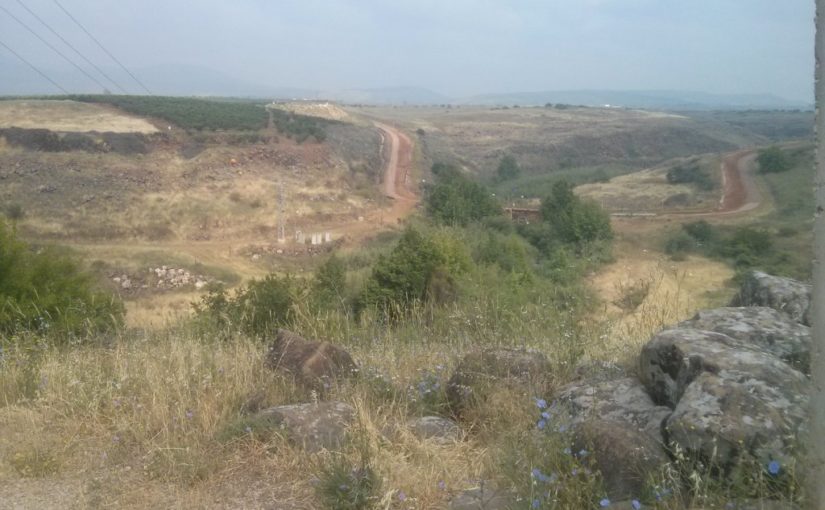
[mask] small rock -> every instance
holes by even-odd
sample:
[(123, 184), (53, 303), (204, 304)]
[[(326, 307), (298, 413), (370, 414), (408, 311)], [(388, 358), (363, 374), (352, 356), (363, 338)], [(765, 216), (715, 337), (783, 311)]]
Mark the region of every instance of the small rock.
[(355, 419), (355, 411), (353, 407), (343, 402), (323, 402), (278, 406), (261, 411), (255, 415), (255, 421), (267, 423), (284, 431), (288, 440), (292, 443), (302, 447), (309, 452), (318, 452), (322, 450), (339, 450), (346, 442), (348, 429)]
[(130, 280), (126, 279), (128, 280), (123, 280), (121, 283), (121, 287), (124, 289), (130, 289), (132, 288), (132, 284)]
[(507, 491), (498, 490), (491, 487), (483, 487), (465, 490), (450, 502), (449, 510), (514, 510), (518, 508), (523, 508), (525, 504), (519, 505), (518, 498), (513, 494)]
[(453, 443), (461, 439), (461, 428), (453, 421), (442, 417), (434, 416), (426, 416), (419, 418), (409, 420), (407, 424), (410, 431), (418, 438), (424, 440), (430, 440), (437, 444), (445, 445)]
[(195, 289), (200, 290), (208, 284), (205, 281), (201, 280), (197, 280), (194, 285)]

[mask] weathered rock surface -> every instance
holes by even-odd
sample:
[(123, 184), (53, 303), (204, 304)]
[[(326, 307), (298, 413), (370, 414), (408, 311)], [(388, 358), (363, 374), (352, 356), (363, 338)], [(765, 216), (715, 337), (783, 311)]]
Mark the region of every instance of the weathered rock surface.
[(438, 416), (426, 416), (420, 418), (412, 419), (408, 421), (407, 425), (410, 431), (418, 438), (424, 440), (430, 440), (438, 444), (450, 444), (461, 439), (462, 435), (461, 429), (454, 421)]
[(786, 460), (792, 455), (794, 443), (805, 415), (808, 381), (806, 376), (775, 356), (725, 335), (708, 331), (691, 329), (673, 329), (658, 333), (643, 349), (640, 358), (640, 377), (655, 401), (675, 408), (664, 430), (670, 443), (689, 453), (696, 454), (725, 466), (735, 461), (740, 455), (747, 453), (765, 462), (772, 460)]
[(639, 430), (629, 423), (597, 419), (592, 419), (579, 425), (576, 429), (574, 439), (574, 451), (586, 450), (592, 468), (597, 469), (601, 474), (605, 489), (609, 498), (613, 500), (638, 497), (645, 491), (648, 479), (659, 474), (662, 468), (669, 460), (659, 441), (653, 440), (649, 434)]
[(464, 491), (451, 501), (449, 508), (451, 510), (513, 510), (525, 507), (524, 501), (520, 505), (515, 495), (509, 492), (498, 490), (491, 487), (482, 487)]
[(779, 389), (788, 396), (797, 395), (806, 390), (807, 378), (788, 364), (772, 355), (752, 347), (744, 342), (719, 333), (692, 329), (674, 329), (663, 331), (654, 336), (643, 348), (640, 357), (640, 378), (655, 403), (675, 408), (686, 389), (700, 374), (708, 372), (733, 381), (757, 380)]
[(448, 382), (446, 390), (448, 400), (454, 412), (459, 412), (473, 401), (478, 395), (479, 390), (484, 387), (504, 382), (525, 385), (538, 385), (550, 369), (550, 364), (545, 355), (537, 351), (513, 349), (497, 348), (472, 352), (468, 354), (460, 361)]
[(269, 424), (285, 433), (287, 439), (294, 444), (302, 447), (309, 452), (317, 452), (323, 450), (336, 450), (346, 443), (348, 429), (355, 419), (355, 410), (348, 404), (341, 402), (323, 402), (278, 406), (267, 409), (256, 414), (256, 420)]
[(678, 324), (672, 329), (695, 329), (713, 331), (744, 342), (751, 347), (763, 350), (786, 361), (799, 370), (809, 374), (811, 341), (810, 328), (791, 319), (788, 315), (771, 308), (770, 307), (732, 307), (700, 311), (691, 319)]
[(732, 465), (744, 452), (752, 455), (765, 465), (774, 460), (785, 464), (793, 456), (800, 427), (804, 421), (807, 402), (806, 391), (801, 384), (796, 390), (783, 385), (777, 386), (744, 373), (722, 371), (718, 375), (710, 372), (703, 372), (689, 385), (666, 424), (667, 435), (672, 443), (678, 445), (685, 451), (698, 454), (705, 459), (711, 459), (723, 466)]
[(357, 370), (357, 366), (347, 351), (330, 343), (313, 340), (308, 340), (288, 330), (279, 329), (266, 357), (266, 364), (269, 368), (287, 373), (295, 377), (298, 381), (318, 389), (322, 389), (336, 379), (352, 376)]
[(655, 404), (644, 388), (635, 378), (624, 378), (615, 380), (592, 383), (587, 381), (574, 383), (564, 387), (558, 392), (555, 400), (570, 411), (571, 426), (575, 427), (588, 421), (601, 420), (628, 424), (636, 431), (645, 433), (659, 444), (663, 444), (661, 430), (664, 420), (673, 412), (670, 408)]
[(810, 324), (811, 286), (791, 279), (773, 276), (759, 271), (753, 271), (747, 275), (738, 294), (733, 299), (730, 306), (763, 306), (772, 308), (785, 313), (793, 319), (806, 325)]

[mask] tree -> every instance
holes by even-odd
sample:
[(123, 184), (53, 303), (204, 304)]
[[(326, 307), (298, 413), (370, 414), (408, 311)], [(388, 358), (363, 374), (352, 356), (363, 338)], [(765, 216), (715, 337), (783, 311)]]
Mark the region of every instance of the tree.
[(439, 223), (450, 225), (459, 225), (464, 226), (471, 222), (487, 217), (501, 215), (501, 207), (487, 188), (463, 176), (457, 168), (451, 165), (437, 163), (432, 166), (432, 172), (435, 178), (435, 184), (428, 187), (425, 191), (425, 208), (428, 215)]
[(503, 157), (502, 158), (497, 168), (496, 179), (498, 182), (502, 182), (514, 179), (518, 177), (520, 173), (520, 168), (516, 160), (513, 156), (508, 154)]
[(556, 237), (565, 243), (580, 245), (588, 242), (612, 239), (613, 235), (609, 215), (595, 202), (582, 200), (574, 194), (572, 184), (562, 180), (555, 183), (550, 196), (546, 197), (541, 203), (541, 212), (544, 220), (551, 228)]
[(318, 269), (315, 274), (312, 289), (316, 300), (320, 305), (325, 306), (336, 305), (342, 302), (344, 296), (346, 281), (346, 270), (342, 260), (333, 254), (330, 258), (325, 261)]

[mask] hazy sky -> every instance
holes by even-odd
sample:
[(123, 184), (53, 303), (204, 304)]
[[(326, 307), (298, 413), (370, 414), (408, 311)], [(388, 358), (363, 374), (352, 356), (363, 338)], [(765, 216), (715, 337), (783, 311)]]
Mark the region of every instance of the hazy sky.
[[(140, 0), (59, 0), (126, 65), (137, 68), (159, 64), (190, 64), (221, 70), (246, 82), (319, 89), (368, 88), (391, 86), (423, 86), (455, 97), (490, 92), (581, 89), (672, 89), (730, 93), (771, 93), (795, 100), (813, 101), (814, 0), (225, 0)], [(54, 68), (65, 64), (0, 10), (0, 40), (39, 65)], [(50, 0), (20, 0), (96, 61), (106, 63), (105, 58)], [(0, 0), (1, 4), (53, 41), (53, 37), (14, 0)], [(12, 58), (0, 46), (0, 55)]]

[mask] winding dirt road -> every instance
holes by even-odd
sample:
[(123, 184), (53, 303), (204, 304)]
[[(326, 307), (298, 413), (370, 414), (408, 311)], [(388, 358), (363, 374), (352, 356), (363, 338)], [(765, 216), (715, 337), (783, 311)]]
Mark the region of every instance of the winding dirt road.
[(676, 213), (669, 216), (719, 216), (734, 215), (750, 211), (759, 207), (762, 201), (762, 197), (753, 174), (756, 151), (752, 149), (747, 149), (725, 155), (721, 164), (723, 191), (717, 210), (693, 213)]
[[(417, 199), (416, 195), (409, 189), (407, 181), (412, 167), (413, 145), (411, 140), (406, 134), (391, 126), (380, 122), (375, 122), (376, 127), (382, 132), (383, 142), (383, 153), (385, 161), (384, 176), (382, 187), (384, 195), (395, 200), (389, 216), (407, 216), (415, 206)], [(386, 141), (390, 141), (387, 148)]]

